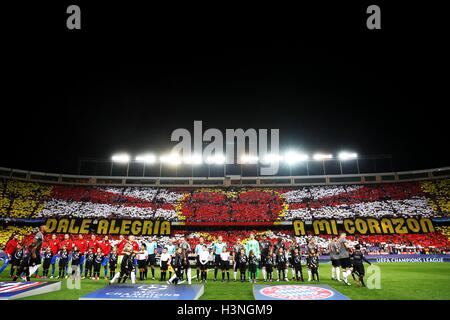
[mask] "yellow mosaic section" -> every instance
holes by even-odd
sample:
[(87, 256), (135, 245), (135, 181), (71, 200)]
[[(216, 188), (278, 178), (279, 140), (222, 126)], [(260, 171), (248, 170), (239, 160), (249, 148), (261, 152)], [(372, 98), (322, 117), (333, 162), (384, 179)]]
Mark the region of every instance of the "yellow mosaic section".
[(10, 180), (1, 185), (0, 194), (0, 217), (21, 218), (28, 218), (35, 217), (43, 208), (44, 202), (50, 195), (52, 188), (51, 186), (42, 185), (37, 183), (24, 182), (18, 181)]
[(421, 188), (423, 192), (427, 193), (429, 198), (428, 201), (432, 207), (434, 211), (441, 212), (445, 215), (450, 214), (450, 178), (441, 180), (421, 182)]
[(439, 226), (441, 227), (436, 227), (436, 231), (442, 234), (447, 237), (447, 238), (450, 242), (450, 226)]
[(12, 235), (17, 233), (19, 235), (19, 239), (22, 240), (23, 238), (31, 233), (32, 227), (21, 227), (9, 226), (5, 228), (0, 227), (0, 248), (3, 248), (6, 244)]
[(178, 220), (184, 222), (186, 219), (186, 215), (185, 217), (182, 211), (183, 205), (187, 198), (189, 198), (190, 194), (188, 193), (184, 193), (182, 197), (179, 199), (175, 205), (175, 209)]

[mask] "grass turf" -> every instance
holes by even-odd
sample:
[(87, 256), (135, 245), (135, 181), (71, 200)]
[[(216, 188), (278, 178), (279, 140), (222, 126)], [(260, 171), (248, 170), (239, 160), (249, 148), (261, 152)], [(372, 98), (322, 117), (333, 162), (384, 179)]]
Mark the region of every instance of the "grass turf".
[[(331, 280), (331, 265), (323, 264), (320, 268), (321, 284), (328, 284), (343, 294), (354, 300), (377, 300), (381, 299), (388, 300), (408, 299), (445, 300), (450, 300), (450, 263), (381, 263), (375, 264), (381, 268), (381, 290), (370, 290), (366, 288), (356, 287), (354, 281), (349, 288), (342, 283)], [(250, 283), (212, 281), (213, 269), (208, 272), (208, 280), (205, 284), (205, 292), (201, 300), (253, 300), (252, 284)], [(60, 291), (24, 298), (32, 300), (75, 300), (84, 295), (107, 285), (107, 281), (102, 279), (98, 281), (83, 279), (81, 285), (81, 289), (68, 289), (64, 279)], [(10, 281), (9, 274), (9, 267), (0, 276), (0, 281)], [(160, 283), (162, 282), (147, 280), (142, 283)], [(196, 275), (196, 270), (192, 269), (192, 276)], [(272, 284), (286, 284), (284, 282), (274, 282)], [(159, 270), (156, 270), (156, 276), (159, 277)], [(297, 283), (290, 280), (287, 284)], [(54, 278), (47, 281), (59, 281)], [(265, 284), (262, 280), (256, 283)], [(197, 279), (193, 279), (193, 283), (197, 283)], [(306, 267), (303, 271), (306, 275)], [(233, 273), (229, 274), (233, 279)], [(219, 280), (221, 275), (219, 271)]]

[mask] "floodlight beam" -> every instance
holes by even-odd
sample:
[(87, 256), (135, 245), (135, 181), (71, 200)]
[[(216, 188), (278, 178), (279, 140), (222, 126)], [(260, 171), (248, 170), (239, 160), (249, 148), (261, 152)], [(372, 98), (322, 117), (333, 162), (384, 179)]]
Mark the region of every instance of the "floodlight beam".
[(145, 164), (152, 164), (156, 162), (156, 156), (152, 154), (148, 154), (144, 155), (140, 155), (135, 157), (135, 161), (144, 163)]
[(325, 154), (317, 153), (319, 154), (314, 154), (313, 159), (319, 161), (329, 160), (333, 159), (333, 155), (331, 154)]
[(226, 159), (224, 155), (220, 154), (216, 155), (207, 157), (206, 162), (208, 165), (213, 164), (217, 165), (221, 165), (225, 164)]
[(338, 157), (339, 159), (344, 161), (346, 160), (350, 160), (357, 159), (358, 157), (357, 153), (349, 152), (344, 152), (346, 151), (339, 153)]
[(112, 162), (121, 163), (129, 163), (130, 159), (130, 156), (128, 154), (124, 153), (120, 154), (116, 154), (112, 156)]

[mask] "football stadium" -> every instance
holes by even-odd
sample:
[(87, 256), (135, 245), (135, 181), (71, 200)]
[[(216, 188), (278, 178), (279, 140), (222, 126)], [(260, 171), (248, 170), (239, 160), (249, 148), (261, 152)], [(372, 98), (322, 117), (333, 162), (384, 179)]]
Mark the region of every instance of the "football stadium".
[[(133, 275), (121, 285), (160, 285), (178, 287), (204, 285), (200, 299), (255, 299), (254, 287), (258, 285), (280, 285), (325, 286), (350, 299), (450, 299), (450, 228), (449, 224), (450, 196), (450, 168), (406, 172), (333, 176), (259, 177), (183, 178), (104, 177), (49, 174), (1, 168), (0, 245), (2, 252), (1, 280), (8, 284), (18, 273), (17, 283), (42, 282), (61, 282), (59, 290), (29, 296), (22, 299), (79, 299), (97, 290), (111, 286), (110, 282), (121, 269), (119, 261), (125, 246), (131, 245), (134, 255)], [(334, 267), (332, 247), (333, 239), (338, 242), (345, 231), (350, 253), (363, 252), (366, 275), (361, 279), (354, 269), (346, 276), (343, 267)], [(40, 227), (45, 225), (44, 240), (39, 254), (42, 260), (32, 274), (19, 273), (21, 262)], [(170, 267), (182, 250), (189, 261), (180, 273)], [(254, 271), (249, 260), (239, 266), (240, 248), (249, 259), (248, 247), (255, 251)], [(304, 299), (325, 299), (319, 292), (304, 294)], [(317, 250), (317, 265), (311, 264), (311, 253)], [(270, 292), (269, 296), (284, 296), (282, 292)], [(76, 266), (73, 266), (74, 252), (78, 250)], [(73, 288), (77, 276), (80, 288)], [(205, 251), (206, 261), (199, 262)], [(286, 258), (280, 263), (280, 254)], [(312, 268), (318, 275), (311, 274)]]

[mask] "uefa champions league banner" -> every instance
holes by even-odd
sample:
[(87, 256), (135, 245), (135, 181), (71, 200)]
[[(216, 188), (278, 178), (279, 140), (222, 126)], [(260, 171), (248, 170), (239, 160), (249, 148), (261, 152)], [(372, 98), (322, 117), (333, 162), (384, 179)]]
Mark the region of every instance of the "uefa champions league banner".
[(414, 254), (408, 254), (404, 255), (400, 254), (393, 254), (391, 255), (366, 255), (366, 258), (371, 262), (379, 263), (412, 262), (420, 263), (443, 262), (450, 262), (450, 255), (447, 254), (443, 255), (436, 255)]
[(132, 284), (124, 285), (110, 285), (79, 298), (81, 300), (196, 300), (202, 296), (204, 292), (204, 285), (181, 285), (175, 286), (171, 285), (149, 284)]
[[(402, 262), (423, 263), (446, 262), (450, 262), (450, 254), (437, 255), (417, 254), (386, 254), (384, 255), (365, 255), (366, 259), (373, 263), (395, 263)], [(319, 260), (323, 263), (330, 262), (329, 256), (321, 256)]]

